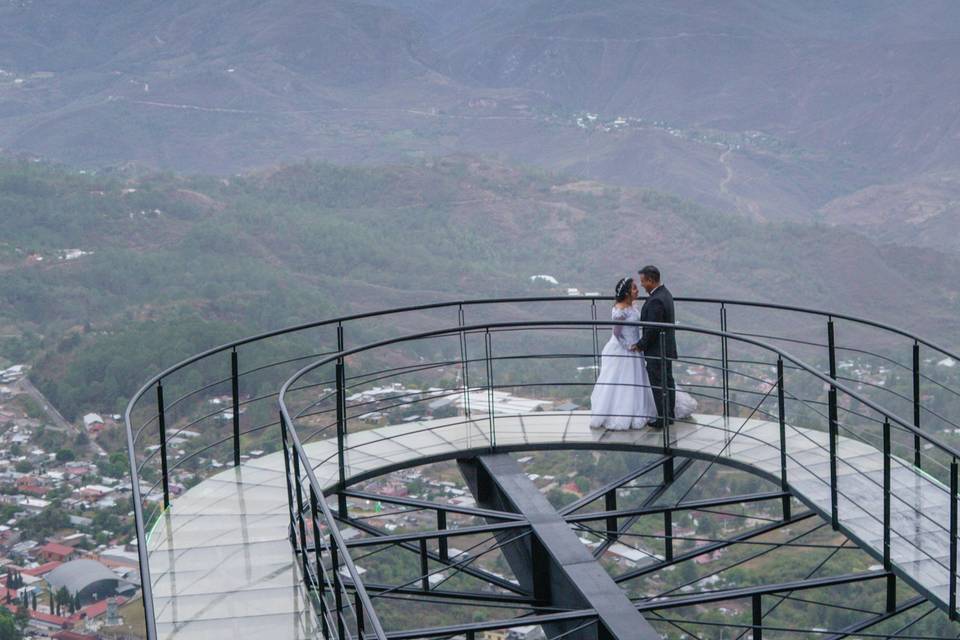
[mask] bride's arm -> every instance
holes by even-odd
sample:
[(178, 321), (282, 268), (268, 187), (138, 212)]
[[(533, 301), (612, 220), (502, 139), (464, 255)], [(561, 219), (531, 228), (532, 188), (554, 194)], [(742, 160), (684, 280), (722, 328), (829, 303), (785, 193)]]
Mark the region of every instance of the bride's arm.
[[(621, 325), (614, 325), (612, 329), (614, 336), (623, 347), (628, 350), (635, 350), (635, 345), (628, 340), (625, 335), (625, 326)], [(622, 321), (626, 320), (627, 314), (624, 312), (619, 312), (617, 311), (613, 313), (612, 319), (615, 321)]]

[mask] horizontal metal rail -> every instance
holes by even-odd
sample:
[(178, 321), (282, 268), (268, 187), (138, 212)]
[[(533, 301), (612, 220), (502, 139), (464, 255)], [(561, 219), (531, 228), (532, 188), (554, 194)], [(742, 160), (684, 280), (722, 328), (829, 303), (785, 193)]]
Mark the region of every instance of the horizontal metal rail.
[[(458, 310), (460, 324), (445, 330), (447, 335), (465, 334), (482, 327), (490, 329), (496, 324), (464, 326), (463, 309), (474, 307), (504, 308), (532, 303), (557, 303), (572, 309), (576, 304), (589, 305), (595, 309), (597, 302), (609, 302), (611, 298), (603, 296), (562, 297), (550, 296), (451, 301), (368, 312), (296, 325), (263, 333), (227, 343), (187, 358), (155, 375), (134, 394), (124, 413), (128, 456), (131, 462), (132, 497), (140, 563), (144, 586), (143, 596), (148, 640), (156, 639), (156, 633), (143, 510), (143, 497), (140, 487), (140, 472), (146, 461), (160, 455), (166, 467), (165, 450), (167, 441), (188, 427), (181, 425), (166, 437), (161, 437), (161, 450), (149, 455), (141, 464), (137, 464), (137, 446), (145, 430), (163, 420), (163, 407), (135, 428), (132, 416), (138, 405), (151, 389), (174, 374), (218, 354), (231, 352), (235, 362), (238, 347), (262, 342), (274, 337), (325, 327), (337, 327), (340, 340), (336, 354), (347, 354), (342, 343), (342, 327), (361, 320), (447, 309)], [(840, 320), (879, 330), (885, 334), (910, 340), (917, 347), (922, 346), (953, 360), (960, 360), (959, 356), (939, 345), (897, 327), (844, 314), (795, 306), (749, 301), (694, 297), (677, 297), (677, 302), (683, 304), (705, 304), (726, 308), (739, 307), (800, 314), (825, 318), (829, 321)], [(234, 406), (241, 406), (272, 397), (273, 393), (240, 402), (237, 398), (236, 384), (238, 378), (305, 360), (317, 355), (322, 357), (335, 354), (329, 350), (258, 365), (238, 373), (235, 368), (232, 377), (220, 378), (184, 393), (167, 406), (168, 411), (204, 391), (234, 381)], [(897, 427), (914, 434), (917, 444), (922, 440), (953, 459), (958, 455), (956, 451), (919, 430), (919, 417), (911, 424), (866, 399), (858, 401), (885, 416)], [(851, 346), (833, 345), (836, 351), (845, 350), (878, 358), (907, 371), (910, 367), (880, 354)], [(932, 409), (920, 404), (915, 386), (913, 401), (915, 416), (928, 415), (952, 424), (948, 419)], [(808, 367), (795, 365), (789, 356), (759, 341), (741, 340), (772, 353), (781, 353), (791, 369), (801, 369), (816, 374)], [(926, 381), (960, 398), (960, 393), (917, 370), (915, 354), (914, 379)], [(763, 335), (768, 340), (782, 340), (819, 348), (830, 345), (783, 336)], [(852, 397), (857, 397), (836, 378), (819, 375), (820, 379)], [(239, 460), (239, 436), (264, 428), (239, 431), (235, 414), (234, 457)], [(167, 494), (168, 474), (196, 456), (195, 452), (173, 466), (159, 480)], [(744, 337), (734, 332), (706, 332), (710, 335), (722, 336), (726, 341)], [(230, 441), (229, 436), (203, 449), (207, 450)], [(616, 324), (610, 322), (587, 323), (594, 328)], [(509, 323), (500, 323), (503, 329), (515, 329)], [(682, 331), (686, 329), (683, 324), (670, 327)], [(905, 395), (892, 392), (902, 400), (910, 400)], [(915, 454), (917, 462), (921, 458), (919, 448)], [(567, 325), (571, 323), (557, 322), (555, 326)], [(727, 364), (727, 355), (724, 351), (723, 363)], [(438, 336), (443, 332), (430, 332)], [(543, 322), (531, 323), (542, 326)]]

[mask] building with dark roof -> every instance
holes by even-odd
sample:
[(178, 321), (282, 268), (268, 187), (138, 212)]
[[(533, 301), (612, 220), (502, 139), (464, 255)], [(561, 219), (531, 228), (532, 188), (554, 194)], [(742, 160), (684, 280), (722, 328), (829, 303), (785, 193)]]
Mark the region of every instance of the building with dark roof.
[(133, 584), (117, 575), (104, 565), (94, 560), (86, 559), (81, 559), (64, 563), (44, 576), (54, 593), (64, 586), (70, 594), (79, 594), (81, 603), (85, 604), (98, 601), (109, 596), (120, 594), (128, 594), (136, 588)]

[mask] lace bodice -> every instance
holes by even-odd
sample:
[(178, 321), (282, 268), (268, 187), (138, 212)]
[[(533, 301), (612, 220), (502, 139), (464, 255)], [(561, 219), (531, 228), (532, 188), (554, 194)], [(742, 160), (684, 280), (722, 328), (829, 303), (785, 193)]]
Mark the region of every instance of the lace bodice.
[[(613, 327), (613, 334), (623, 347), (627, 349), (639, 342), (640, 336), (640, 331), (639, 327), (633, 326), (622, 326), (618, 325)], [(629, 307), (621, 309), (614, 306), (612, 310), (612, 320), (622, 322), (639, 322), (641, 316), (635, 307)]]

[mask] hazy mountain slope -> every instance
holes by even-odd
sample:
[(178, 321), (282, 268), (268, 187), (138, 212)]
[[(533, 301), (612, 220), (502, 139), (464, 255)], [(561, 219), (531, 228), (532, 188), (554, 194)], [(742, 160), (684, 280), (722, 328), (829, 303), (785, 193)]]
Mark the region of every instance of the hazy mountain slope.
[[(235, 172), (305, 158), (372, 164), (467, 151), (493, 155), (597, 179), (676, 192), (711, 207), (765, 219), (805, 219), (828, 202), (868, 186), (959, 166), (957, 118), (960, 5), (950, 2), (728, 2), (583, 2), (423, 0), (306, 3), (295, 0), (185, 2), (44, 0), (0, 4), (0, 146), (88, 166), (133, 162), (187, 171)], [(579, 125), (584, 110), (599, 114), (594, 127)], [(634, 118), (621, 128), (613, 126), (618, 116)]]
[(272, 0), (268, 3), (235, 0), (201, 3), (178, 0), (162, 3), (132, 0), (121, 5), (106, 1), (46, 0), (42, 2), (8, 3), (0, 9), (0, 65), (30, 71), (76, 72), (105, 70), (127, 72), (165, 69), (171, 73), (217, 62), (247, 62), (261, 59), (308, 75), (325, 84), (376, 84), (414, 73), (418, 66), (415, 56), (417, 29), (408, 18), (386, 8), (338, 0), (305, 3), (294, 0)]
[(493, 86), (520, 86), (538, 90), (570, 107), (648, 117), (727, 130), (759, 129), (816, 148), (826, 148), (870, 159), (888, 171), (911, 170), (960, 160), (957, 145), (946, 143), (960, 132), (953, 107), (960, 91), (960, 69), (953, 63), (960, 52), (960, 5), (948, 2), (930, 3), (728, 2), (719, 4), (697, 0), (673, 3), (623, 1), (598, 3), (538, 1), (498, 5), (478, 21), (450, 31), (440, 47), (454, 76)]
[(913, 246), (921, 249), (933, 249), (956, 254), (960, 252), (960, 174), (953, 172), (934, 172), (908, 181), (867, 188), (830, 202), (822, 211), (825, 221), (830, 224), (851, 227), (879, 241)]

